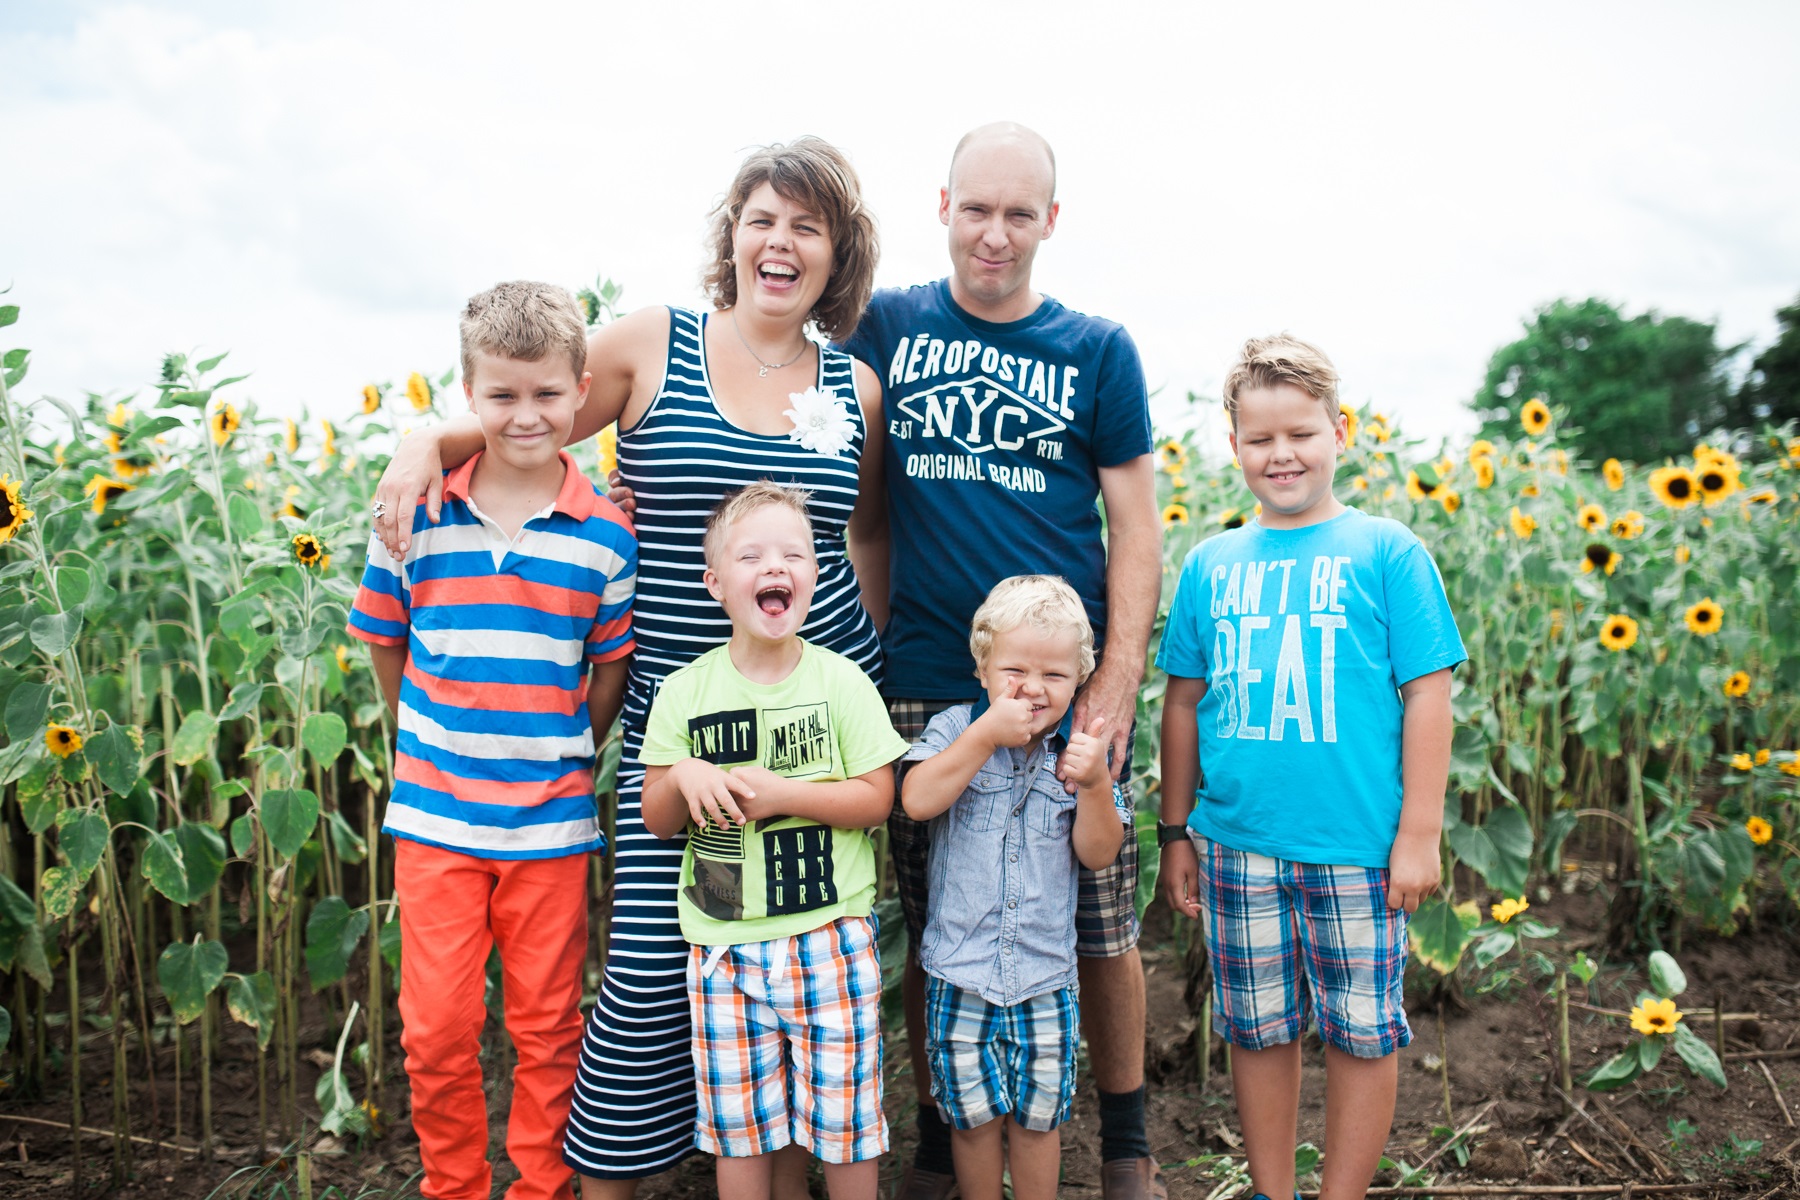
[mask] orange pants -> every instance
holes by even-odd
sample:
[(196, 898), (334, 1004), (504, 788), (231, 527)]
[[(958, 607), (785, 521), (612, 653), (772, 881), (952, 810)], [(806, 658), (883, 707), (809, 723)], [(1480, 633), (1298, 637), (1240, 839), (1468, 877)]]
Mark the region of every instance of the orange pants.
[(572, 1200), (571, 1172), (559, 1153), (569, 1109), (581, 1037), (581, 977), (587, 934), (587, 854), (519, 861), (483, 859), (397, 838), (395, 872), (403, 944), (399, 1009), (404, 1025), (402, 1041), (425, 1177), (421, 1194), (434, 1200), (489, 1200), (492, 1172), (487, 1156), (487, 1112), (478, 1052), (485, 1019), (485, 969), (491, 947), (498, 946), (503, 967), (505, 1026), (517, 1052), (506, 1149), (521, 1177), (507, 1192), (508, 1200)]

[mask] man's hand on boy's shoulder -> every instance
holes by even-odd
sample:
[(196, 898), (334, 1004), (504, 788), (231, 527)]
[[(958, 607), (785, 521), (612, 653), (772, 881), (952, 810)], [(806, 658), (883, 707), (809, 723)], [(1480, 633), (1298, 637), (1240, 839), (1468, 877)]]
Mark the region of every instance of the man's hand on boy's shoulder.
[(1005, 684), (1003, 692), (973, 724), (970, 729), (996, 749), (1002, 747), (1023, 748), (1032, 742), (1032, 706), (1030, 701), (1018, 696), (1018, 682), (1009, 679)]
[(1396, 837), (1390, 852), (1387, 904), (1392, 909), (1403, 909), (1409, 914), (1415, 912), (1421, 903), (1437, 889), (1441, 879), (1441, 864), (1438, 836), (1434, 834), (1412, 833), (1402, 830)]
[(1059, 763), (1059, 776), (1083, 788), (1093, 789), (1104, 786), (1110, 779), (1107, 757), (1110, 741), (1106, 734), (1108, 722), (1103, 717), (1094, 717), (1089, 721), (1087, 729), (1072, 731)]

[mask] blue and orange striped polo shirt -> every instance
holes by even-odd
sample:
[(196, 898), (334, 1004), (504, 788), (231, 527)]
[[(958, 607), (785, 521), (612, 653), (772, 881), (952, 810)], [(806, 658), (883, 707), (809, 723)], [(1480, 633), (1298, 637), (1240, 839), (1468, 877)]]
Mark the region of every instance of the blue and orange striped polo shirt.
[(392, 835), (487, 859), (548, 858), (603, 849), (592, 776), (595, 748), (587, 702), (587, 665), (621, 659), (633, 651), (631, 612), (637, 569), (637, 543), (628, 518), (598, 492), (565, 451), (563, 488), (552, 504), (526, 521), (515, 539), (479, 510), (468, 492), (479, 454), (446, 477), (440, 523), (432, 525), (421, 502), (404, 562), (397, 562), (374, 536), (347, 630), (364, 641), (409, 649), (400, 691), (395, 783), (382, 828)]

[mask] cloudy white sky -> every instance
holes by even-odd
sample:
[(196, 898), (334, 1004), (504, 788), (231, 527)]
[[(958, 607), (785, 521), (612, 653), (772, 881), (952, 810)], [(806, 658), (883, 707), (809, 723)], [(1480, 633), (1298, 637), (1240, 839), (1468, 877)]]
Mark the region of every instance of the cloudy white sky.
[(1135, 335), (1169, 421), (1188, 389), (1211, 394), (1244, 336), (1285, 328), (1322, 343), (1340, 363), (1350, 399), (1374, 401), (1418, 433), (1460, 435), (1488, 356), (1549, 298), (1593, 295), (1720, 323), (1722, 342), (1770, 340), (1775, 309), (1800, 295), (1800, 4), (1277, 5), (1037, 3), (598, 3), (330, 0), (285, 4), (6, 0), (0, 7), (0, 279), (26, 311), (6, 342), (35, 350), (24, 397), (140, 388), (167, 349), (228, 350), (264, 410), (347, 416), (363, 383), (452, 365), (460, 300), (500, 278), (539, 277), (577, 286), (604, 272), (624, 284), (626, 305), (696, 301), (702, 220), (748, 147), (810, 131), (850, 151), (883, 227), (882, 284), (918, 283), (948, 269), (935, 195), (955, 139), (970, 125), (1005, 116), (1035, 126), (1056, 145), (1062, 220), (1038, 259), (1038, 285), (1074, 307), (1123, 321)]

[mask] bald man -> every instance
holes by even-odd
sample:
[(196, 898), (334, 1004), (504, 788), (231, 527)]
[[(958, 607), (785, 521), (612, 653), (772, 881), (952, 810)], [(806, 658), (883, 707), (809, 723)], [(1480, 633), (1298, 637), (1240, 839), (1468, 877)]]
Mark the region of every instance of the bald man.
[[(1043, 138), (1023, 126), (1003, 122), (975, 129), (957, 144), (938, 214), (948, 231), (952, 274), (930, 285), (878, 291), (846, 349), (875, 369), (884, 385), (891, 579), (862, 581), (863, 595), (892, 597), (883, 635), (887, 695), (896, 730), (916, 741), (934, 715), (979, 693), (967, 640), (972, 616), (992, 585), (1015, 574), (1062, 575), (1082, 597), (1102, 651), (1099, 665), (1075, 704), (1074, 728), (1103, 717), (1116, 780), (1130, 768), (1132, 721), (1161, 585), (1161, 551), (1145, 381), (1136, 347), (1121, 325), (1073, 311), (1032, 287), (1034, 255), (1058, 223), (1053, 152)], [(1110, 1200), (1166, 1196), (1145, 1136), (1143, 1073), (1145, 997), (1135, 904), (1138, 856), (1128, 788), (1114, 792), (1128, 831), (1117, 863), (1098, 872), (1081, 871), (1077, 936), (1082, 1022), (1100, 1095), (1103, 1195)], [(925, 974), (916, 955), (926, 918), (927, 831), (895, 805), (890, 829), (908, 934), (905, 992), (909, 1047), (920, 1095), (919, 1150), (903, 1186), (903, 1200), (942, 1200), (955, 1186), (949, 1134), (930, 1095), (925, 1043)], [(1096, 499), (1106, 502), (1104, 535)]]

